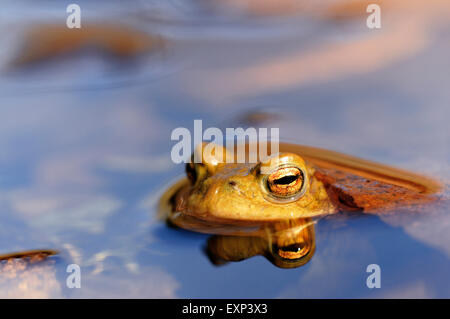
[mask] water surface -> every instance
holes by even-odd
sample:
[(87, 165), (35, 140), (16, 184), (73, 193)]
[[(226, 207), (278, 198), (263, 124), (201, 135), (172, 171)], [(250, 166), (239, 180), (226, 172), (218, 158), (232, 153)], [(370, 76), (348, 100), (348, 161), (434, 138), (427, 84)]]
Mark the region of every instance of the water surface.
[[(193, 128), (193, 119), (202, 119), (204, 126), (237, 126), (248, 112), (262, 111), (278, 115), (261, 125), (279, 127), (282, 140), (332, 149), (434, 176), (446, 184), (449, 179), (450, 72), (450, 25), (447, 18), (450, 8), (445, 1), (411, 2), (409, 7), (388, 6), (381, 30), (369, 30), (365, 25), (365, 13), (335, 20), (326, 5), (304, 9), (281, 10), (290, 1), (280, 1), (280, 10), (247, 9), (214, 1), (217, 6), (195, 1), (97, 1), (94, 7), (89, 1), (79, 1), (85, 21), (105, 21), (127, 24), (149, 33), (163, 36), (169, 43), (163, 52), (153, 53), (126, 67), (95, 53), (82, 53), (14, 71), (6, 71), (8, 64), (20, 51), (25, 31), (36, 23), (65, 23), (65, 7), (50, 1), (4, 1), (0, 15), (0, 234), (0, 253), (40, 248), (59, 249), (61, 255), (25, 269), (4, 269), (0, 275), (0, 297), (15, 297), (236, 298), (375, 297), (450, 298), (450, 219), (447, 201), (415, 216), (397, 215), (393, 217), (364, 216), (341, 220), (325, 219), (316, 224), (316, 253), (309, 263), (297, 269), (279, 269), (261, 256), (217, 267), (210, 263), (203, 250), (209, 236), (170, 228), (156, 218), (156, 203), (166, 187), (184, 172), (184, 167), (170, 161), (171, 131), (177, 127)], [(373, 263), (381, 265), (383, 288), (370, 290), (366, 286), (366, 266)], [(82, 289), (66, 288), (66, 266), (72, 263), (80, 264), (82, 271)], [(448, 199), (447, 185), (442, 197)]]

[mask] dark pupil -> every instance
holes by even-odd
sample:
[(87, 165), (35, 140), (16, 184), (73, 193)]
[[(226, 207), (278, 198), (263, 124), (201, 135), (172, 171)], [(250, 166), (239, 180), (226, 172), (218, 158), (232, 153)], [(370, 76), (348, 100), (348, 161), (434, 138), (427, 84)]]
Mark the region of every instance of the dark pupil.
[(297, 244), (291, 244), (293, 245), (283, 246), (285, 247), (280, 247), (280, 250), (287, 252), (298, 252), (302, 249), (301, 245)]
[(285, 176), (274, 181), (274, 184), (283, 185), (287, 185), (293, 182), (298, 179), (298, 175), (288, 175), (290, 176)]
[(191, 181), (192, 183), (196, 183), (195, 182), (197, 178), (197, 173), (193, 164), (189, 163), (187, 163), (186, 166), (186, 173), (188, 177)]

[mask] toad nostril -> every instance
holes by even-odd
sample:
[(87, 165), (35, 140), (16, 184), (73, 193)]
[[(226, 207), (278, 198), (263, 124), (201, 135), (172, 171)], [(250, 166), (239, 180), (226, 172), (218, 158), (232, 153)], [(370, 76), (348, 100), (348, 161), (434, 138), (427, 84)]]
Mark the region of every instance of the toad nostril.
[(229, 184), (231, 186), (235, 186), (238, 184), (234, 181), (230, 181)]

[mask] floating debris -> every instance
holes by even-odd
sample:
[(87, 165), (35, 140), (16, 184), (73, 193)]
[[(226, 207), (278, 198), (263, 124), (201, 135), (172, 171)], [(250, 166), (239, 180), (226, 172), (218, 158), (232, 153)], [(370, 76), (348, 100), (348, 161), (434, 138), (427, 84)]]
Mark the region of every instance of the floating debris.
[(5, 261), (7, 261), (15, 259), (25, 259), (29, 260), (30, 263), (33, 263), (41, 261), (46, 259), (51, 256), (58, 254), (59, 254), (59, 251), (55, 250), (45, 249), (37, 249), (33, 250), (29, 250), (20, 252), (16, 252), (5, 254), (0, 255), (0, 262)]
[(99, 52), (115, 58), (126, 59), (136, 58), (144, 54), (164, 47), (164, 42), (161, 36), (153, 35), (125, 26), (103, 25), (92, 25), (84, 26), (79, 29), (69, 29), (65, 26), (59, 25), (46, 25), (34, 26), (25, 36), (24, 45), (19, 55), (15, 58), (11, 64), (14, 68), (38, 63), (58, 57), (65, 56), (84, 50), (92, 49)]

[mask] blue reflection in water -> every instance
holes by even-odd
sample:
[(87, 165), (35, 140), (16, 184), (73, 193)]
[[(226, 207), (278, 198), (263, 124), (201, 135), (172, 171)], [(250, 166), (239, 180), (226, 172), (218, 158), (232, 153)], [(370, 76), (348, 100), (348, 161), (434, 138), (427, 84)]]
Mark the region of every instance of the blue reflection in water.
[[(379, 61), (371, 60), (370, 51), (352, 57), (352, 51), (361, 40), (373, 41), (393, 53), (392, 43), (381, 41), (351, 20), (339, 25), (320, 19), (309, 24), (306, 13), (298, 13), (302, 19), (265, 19), (227, 13), (192, 24), (181, 12), (178, 17), (167, 13), (160, 22), (149, 17), (138, 19), (130, 6), (130, 12), (120, 18), (170, 38), (170, 55), (150, 57), (135, 70), (117, 68), (105, 75), (101, 57), (80, 56), (22, 71), (14, 75), (0, 74), (0, 253), (43, 247), (62, 250), (61, 256), (16, 273), (3, 269), (11, 275), (0, 278), (0, 295), (11, 297), (247, 297), (450, 297), (448, 273), (450, 250), (448, 202), (417, 217), (393, 219), (382, 217), (364, 217), (345, 220), (325, 219), (318, 222), (316, 229), (317, 250), (311, 261), (301, 268), (287, 270), (277, 268), (261, 256), (217, 267), (212, 265), (203, 251), (208, 236), (170, 228), (157, 218), (156, 203), (166, 187), (185, 171), (170, 161), (171, 133), (175, 127), (193, 128), (193, 119), (202, 119), (204, 126), (233, 126), (234, 120), (248, 111), (269, 109), (280, 115), (263, 125), (279, 127), (283, 139), (333, 149), (426, 173), (448, 180), (449, 138), (447, 123), (449, 116), (448, 31), (447, 23), (433, 25), (425, 11), (423, 28), (440, 39), (420, 47), (413, 45), (393, 61), (387, 55)], [(326, 53), (330, 51), (347, 53), (350, 59), (367, 56), (366, 63), (375, 67), (359, 71), (358, 64), (342, 69), (338, 67), (344, 60), (329, 64)], [(66, 265), (77, 262), (82, 268), (82, 288), (75, 291), (65, 287)], [(366, 286), (366, 266), (373, 263), (380, 264), (382, 273), (382, 290), (369, 290)], [(57, 11), (52, 3), (46, 1), (39, 11), (40, 21), (52, 21)], [(18, 48), (18, 32), (16, 37), (0, 37), (2, 48)], [(18, 12), (23, 8), (11, 2), (4, 12)], [(100, 16), (108, 21), (115, 11), (106, 10)], [(0, 62), (6, 64), (11, 57), (1, 53)], [(16, 18), (15, 28), (26, 22)], [(321, 64), (325, 62), (325, 68), (307, 69)], [(264, 34), (257, 26), (273, 31)], [(298, 26), (310, 25), (306, 33)], [(385, 35), (397, 34), (393, 27)], [(206, 14), (195, 7), (198, 16)], [(1, 27), (0, 36), (9, 31)], [(217, 38), (208, 35), (217, 30)], [(132, 3), (140, 8), (140, 1)]]

